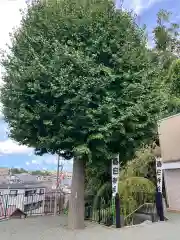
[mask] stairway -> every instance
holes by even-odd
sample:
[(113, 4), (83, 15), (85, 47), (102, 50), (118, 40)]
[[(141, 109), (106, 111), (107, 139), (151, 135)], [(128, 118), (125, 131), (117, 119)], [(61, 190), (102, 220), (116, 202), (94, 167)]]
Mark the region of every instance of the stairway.
[(146, 221), (157, 222), (158, 220), (158, 214), (157, 216), (155, 205), (152, 203), (145, 203), (138, 208), (132, 213), (128, 215), (125, 219), (126, 225), (130, 225), (129, 224), (130, 221), (132, 225), (137, 225), (142, 223)]

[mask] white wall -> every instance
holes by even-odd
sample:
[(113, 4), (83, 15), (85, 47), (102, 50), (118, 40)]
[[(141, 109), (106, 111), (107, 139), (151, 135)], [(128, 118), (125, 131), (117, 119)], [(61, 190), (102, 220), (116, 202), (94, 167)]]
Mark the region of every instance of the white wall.
[(180, 211), (180, 169), (167, 169), (165, 170), (164, 171), (164, 175), (166, 191), (169, 208), (172, 210), (175, 210)]
[(163, 163), (163, 169), (180, 169), (180, 161), (176, 161), (178, 162), (171, 162)]
[(23, 198), (24, 193), (24, 189), (18, 189), (17, 188), (18, 192), (17, 196), (9, 194), (11, 193), (11, 189), (0, 189), (0, 191), (3, 196), (4, 203), (6, 207), (11, 206), (9, 205), (14, 206), (16, 206), (16, 208), (19, 208), (23, 210), (24, 206), (24, 196)]

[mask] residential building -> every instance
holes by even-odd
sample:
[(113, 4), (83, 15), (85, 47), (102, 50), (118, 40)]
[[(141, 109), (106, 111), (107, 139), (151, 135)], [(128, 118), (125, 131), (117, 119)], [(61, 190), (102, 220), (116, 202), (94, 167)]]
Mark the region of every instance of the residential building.
[(72, 180), (72, 172), (67, 172), (64, 174), (68, 177), (66, 178)]
[(8, 176), (9, 172), (9, 168), (6, 168), (0, 167), (0, 175), (1, 177), (4, 176), (2, 177)]
[(163, 170), (165, 183), (166, 193), (169, 210), (175, 211), (179, 211), (180, 213), (180, 146), (180, 114), (177, 114), (163, 119), (159, 121), (158, 125), (158, 129), (160, 142), (161, 154), (163, 165)]
[(63, 175), (64, 176), (62, 180), (62, 185), (69, 187), (71, 187), (72, 179), (72, 172), (67, 172), (63, 173)]
[(37, 181), (51, 181), (51, 176), (49, 175), (41, 176), (43, 175), (37, 175), (39, 176), (35, 176)]
[[(59, 174), (59, 185), (62, 186), (66, 186), (70, 187), (71, 186), (72, 178), (72, 173), (67, 172), (63, 172)], [(52, 184), (52, 189), (55, 189), (57, 184), (57, 173), (53, 172), (55, 173), (53, 173), (45, 179), (43, 181), (47, 182), (51, 182)]]
[(38, 182), (36, 181), (42, 182), (51, 181), (51, 178), (53, 177), (46, 175), (48, 176), (37, 175), (33, 175), (29, 173), (22, 173), (18, 174), (12, 174), (8, 176), (9, 182), (12, 183), (21, 183), (34, 182)]
[(8, 180), (8, 176), (0, 176), (0, 184), (4, 184), (10, 182)]
[(34, 182), (37, 182), (37, 176), (32, 175), (28, 173), (22, 173), (18, 174), (12, 174), (8, 176), (9, 183), (25, 183), (32, 182), (30, 183)]
[(28, 214), (35, 214), (33, 213), (39, 214), (43, 213), (45, 197), (46, 187), (39, 183), (32, 182), (27, 184), (22, 183), (4, 184), (0, 184), (0, 216), (1, 216), (6, 213), (7, 214), (11, 208), (15, 209), (18, 208)]

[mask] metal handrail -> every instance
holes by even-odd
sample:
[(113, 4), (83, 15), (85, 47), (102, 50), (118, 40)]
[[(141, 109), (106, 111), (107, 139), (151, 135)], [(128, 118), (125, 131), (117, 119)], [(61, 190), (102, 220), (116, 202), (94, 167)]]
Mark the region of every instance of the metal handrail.
[(124, 218), (124, 221), (129, 217), (136, 213), (136, 212), (144, 206), (147, 205), (152, 205), (152, 203), (144, 203), (141, 205), (131, 213)]

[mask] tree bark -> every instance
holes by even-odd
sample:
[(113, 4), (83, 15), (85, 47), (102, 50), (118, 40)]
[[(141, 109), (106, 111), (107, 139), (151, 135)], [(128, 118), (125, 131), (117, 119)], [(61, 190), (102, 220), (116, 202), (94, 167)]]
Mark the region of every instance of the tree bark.
[(83, 160), (78, 159), (74, 159), (73, 166), (73, 172), (71, 190), (71, 195), (69, 204), (68, 221), (68, 228), (71, 229), (83, 229), (85, 228), (84, 217), (84, 191), (85, 171), (85, 164)]

